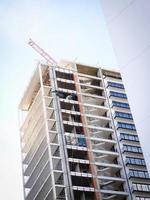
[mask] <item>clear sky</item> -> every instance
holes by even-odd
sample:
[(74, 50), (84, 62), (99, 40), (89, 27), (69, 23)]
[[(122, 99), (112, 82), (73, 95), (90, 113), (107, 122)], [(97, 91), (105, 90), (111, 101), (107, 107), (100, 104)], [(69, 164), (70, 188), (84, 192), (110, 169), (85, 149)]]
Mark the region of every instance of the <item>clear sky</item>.
[(13, 0), (1, 0), (0, 5), (0, 56), (1, 60), (0, 69), (0, 89), (1, 93), (0, 104), (0, 182), (0, 198), (4, 200), (22, 200), (23, 198), (22, 185), (20, 153), (18, 119), (18, 112), (17, 108), (20, 100), (34, 70), (38, 59), (41, 59), (32, 48), (27, 45), (28, 40), (30, 37), (43, 47), (47, 52), (51, 54), (54, 58), (58, 60), (62, 58), (72, 60), (77, 59), (77, 61), (96, 65), (98, 63), (104, 66), (117, 68), (115, 58), (106, 28), (99, 0), (33, 0)]

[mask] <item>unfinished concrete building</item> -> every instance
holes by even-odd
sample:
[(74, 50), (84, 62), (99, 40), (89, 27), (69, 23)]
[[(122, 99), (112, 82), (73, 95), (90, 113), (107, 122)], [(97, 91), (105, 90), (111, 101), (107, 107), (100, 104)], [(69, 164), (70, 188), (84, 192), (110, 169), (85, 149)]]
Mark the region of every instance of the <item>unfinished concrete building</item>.
[(150, 181), (142, 151), (125, 91), (122, 81), (120, 73), (116, 71), (101, 68), (63, 61), (57, 66), (51, 66), (39, 64), (24, 94), (19, 106), (20, 112), (20, 126), (21, 140), (22, 162), (24, 193), (25, 200), (133, 200), (146, 200), (150, 199)]

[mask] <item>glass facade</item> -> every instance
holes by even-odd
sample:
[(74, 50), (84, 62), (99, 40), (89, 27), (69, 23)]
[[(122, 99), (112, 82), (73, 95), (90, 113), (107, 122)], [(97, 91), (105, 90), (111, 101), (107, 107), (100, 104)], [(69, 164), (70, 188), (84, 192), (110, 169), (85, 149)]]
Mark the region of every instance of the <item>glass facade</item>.
[(149, 175), (147, 171), (143, 171), (133, 170), (129, 170), (129, 177), (130, 177), (140, 178), (149, 179)]
[[(136, 129), (133, 119), (129, 104), (127, 97), (125, 93), (124, 86), (122, 82), (117, 81), (107, 78), (106, 83), (107, 91), (109, 102), (111, 106), (111, 110), (116, 130), (117, 128), (117, 134), (119, 138), (119, 142), (121, 149), (123, 158), (123, 162), (127, 171), (127, 178), (131, 187), (131, 191), (134, 187), (134, 191), (132, 193), (132, 198), (130, 199), (141, 200), (150, 200), (150, 178), (146, 167), (146, 163), (144, 159), (142, 149), (140, 146), (139, 138)], [(149, 192), (148, 195), (145, 193)], [(136, 184), (135, 182), (136, 179)]]
[(127, 99), (127, 95), (123, 93), (116, 92), (110, 91), (110, 96), (113, 96), (114, 97)]
[(131, 119), (132, 120), (133, 119), (132, 114), (128, 113), (121, 112), (117, 111), (115, 111), (114, 117), (118, 117), (127, 119)]
[(112, 101), (112, 106), (114, 106), (122, 108), (129, 109), (130, 108), (128, 103), (124, 103), (115, 101)]
[(142, 166), (146, 166), (145, 160), (143, 159), (130, 157), (126, 157), (126, 164), (138, 165), (139, 167), (139, 165)]
[(117, 122), (117, 127), (119, 128), (132, 130), (136, 130), (135, 125), (134, 124), (130, 124), (121, 122)]
[(112, 82), (108, 81), (108, 85), (106, 86), (111, 87), (113, 87), (121, 89), (124, 89), (124, 85), (119, 83)]
[(131, 188), (135, 191), (141, 191), (150, 192), (150, 185), (148, 184), (142, 184), (138, 183), (140, 184), (134, 183), (133, 184), (133, 188)]
[(137, 135), (132, 135), (124, 133), (120, 133), (120, 140), (127, 140), (132, 141), (139, 142), (139, 139)]
[(142, 151), (141, 147), (134, 146), (128, 145), (123, 145), (123, 151), (137, 153), (142, 153)]

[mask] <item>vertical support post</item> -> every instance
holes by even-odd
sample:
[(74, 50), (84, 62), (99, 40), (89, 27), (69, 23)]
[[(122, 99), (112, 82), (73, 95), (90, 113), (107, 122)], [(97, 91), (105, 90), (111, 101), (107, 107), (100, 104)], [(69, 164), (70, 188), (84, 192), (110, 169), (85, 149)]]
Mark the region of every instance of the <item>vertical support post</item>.
[(44, 91), (43, 83), (42, 74), (41, 65), (39, 62), (38, 66), (40, 79), (41, 91), (42, 104), (43, 108), (44, 117), (45, 125), (46, 137), (48, 148), (49, 155), (49, 159), (51, 174), (52, 180), (53, 196), (53, 200), (56, 199), (56, 195), (55, 180), (53, 170), (52, 154), (51, 152), (50, 143), (49, 133), (47, 121), (46, 102), (45, 104)]
[[(64, 173), (65, 186), (67, 200), (74, 200), (74, 196), (73, 194), (71, 178), (69, 166), (68, 162), (68, 158), (67, 154), (65, 138), (63, 125), (62, 120), (60, 103), (58, 97), (55, 92), (52, 94), (54, 98), (55, 113), (57, 121), (57, 125), (59, 140), (61, 152), (62, 164), (63, 169)], [(57, 86), (56, 73), (55, 66), (52, 66), (49, 71), (49, 74), (51, 78), (52, 87), (53, 91), (57, 91)]]

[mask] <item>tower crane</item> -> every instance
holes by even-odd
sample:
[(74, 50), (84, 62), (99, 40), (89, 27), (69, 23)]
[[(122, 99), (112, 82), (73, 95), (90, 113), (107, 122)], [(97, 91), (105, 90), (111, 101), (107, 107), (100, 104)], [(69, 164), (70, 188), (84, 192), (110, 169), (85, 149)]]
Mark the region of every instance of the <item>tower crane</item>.
[(44, 60), (46, 60), (48, 64), (53, 65), (57, 65), (57, 61), (56, 61), (46, 52), (38, 45), (31, 39), (30, 38), (28, 44), (38, 53), (44, 58), (46, 59)]

